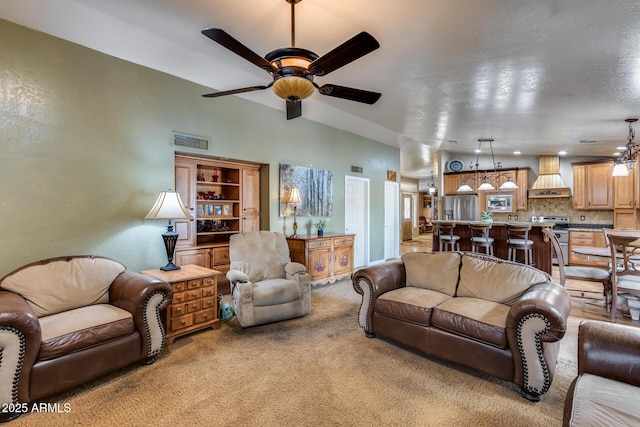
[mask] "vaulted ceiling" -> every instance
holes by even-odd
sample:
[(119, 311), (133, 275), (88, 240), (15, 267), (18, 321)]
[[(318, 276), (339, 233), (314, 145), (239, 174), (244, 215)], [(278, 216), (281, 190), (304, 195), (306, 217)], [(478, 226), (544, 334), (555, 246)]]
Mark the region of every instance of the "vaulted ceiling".
[[(316, 77), (317, 84), (330, 83), (383, 93), (381, 99), (373, 106), (315, 94), (304, 101), (302, 117), (401, 148), (401, 175), (418, 178), (438, 170), (437, 150), (472, 153), (479, 138), (494, 138), (493, 151), (504, 156), (518, 150), (528, 155), (553, 154), (565, 149), (569, 155), (611, 156), (615, 146), (627, 141), (627, 126), (623, 119), (640, 116), (640, 1), (552, 0), (521, 1), (507, 0), (399, 0), (382, 2), (367, 0), (304, 0), (296, 5), (296, 45), (322, 55), (361, 31), (367, 31), (379, 41), (381, 48), (323, 77)], [(208, 86), (212, 91), (267, 84), (271, 79), (264, 71), (200, 34), (205, 27), (220, 27), (262, 57), (273, 49), (290, 46), (290, 6), (283, 0), (3, 0), (0, 4), (0, 17), (103, 52)], [(234, 95), (283, 111), (282, 126), (286, 126), (283, 101), (269, 90)], [(225, 102), (223, 97), (209, 102)]]

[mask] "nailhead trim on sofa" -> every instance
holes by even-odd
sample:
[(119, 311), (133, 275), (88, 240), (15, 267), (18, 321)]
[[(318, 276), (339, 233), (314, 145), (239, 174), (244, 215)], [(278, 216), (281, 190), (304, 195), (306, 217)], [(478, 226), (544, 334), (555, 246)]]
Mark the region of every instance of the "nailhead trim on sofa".
[[(517, 325), (517, 343), (519, 352), (522, 359), (523, 373), (523, 387), (525, 392), (532, 396), (538, 396), (547, 392), (551, 383), (548, 368), (545, 362), (542, 346), (539, 337), (549, 331), (551, 327), (550, 322), (542, 315), (538, 313), (530, 313), (522, 318)], [(529, 381), (529, 373), (528, 360), (525, 353), (522, 334), (522, 330), (525, 323), (535, 317), (543, 320), (545, 324), (545, 328), (543, 330), (536, 332), (536, 337), (535, 339), (537, 356), (543, 371), (544, 380), (543, 381), (543, 386), (541, 390), (536, 389), (528, 385)]]

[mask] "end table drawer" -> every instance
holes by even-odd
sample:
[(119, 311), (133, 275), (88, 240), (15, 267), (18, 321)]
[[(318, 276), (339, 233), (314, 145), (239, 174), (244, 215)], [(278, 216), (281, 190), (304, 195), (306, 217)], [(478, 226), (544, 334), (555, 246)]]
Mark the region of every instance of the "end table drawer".
[(215, 319), (214, 313), (214, 309), (208, 309), (195, 313), (195, 323), (200, 323), (209, 321)]
[(186, 304), (187, 308), (187, 312), (194, 312), (199, 310), (202, 309), (202, 301), (200, 300), (196, 300), (198, 301), (191, 301)]
[(196, 279), (198, 280), (192, 280), (188, 281), (188, 288), (189, 290), (196, 289), (202, 286), (202, 280), (200, 279)]
[(173, 286), (174, 292), (181, 292), (187, 290), (187, 282), (177, 282), (172, 285)]
[(210, 277), (208, 278), (204, 278), (203, 281), (203, 286), (214, 286), (216, 282), (216, 281), (215, 277)]
[(174, 292), (172, 303), (173, 305), (183, 303), (187, 300), (187, 292)]
[(179, 317), (172, 319), (171, 324), (171, 328), (172, 330), (176, 330), (184, 328), (186, 328), (193, 325), (194, 321), (194, 319), (193, 315), (189, 314), (189, 315)]
[(214, 308), (215, 310), (215, 301), (214, 297), (211, 297), (207, 298), (203, 298), (202, 303), (202, 308), (205, 309), (210, 308)]
[(187, 301), (196, 299), (201, 298), (202, 294), (202, 290), (200, 289), (196, 290), (192, 290), (185, 292)]
[(211, 286), (207, 287), (204, 287), (202, 290), (202, 297), (210, 297), (215, 296), (215, 287)]
[(187, 309), (186, 304), (176, 304), (174, 303), (171, 307), (171, 313), (172, 317), (179, 317), (184, 315), (187, 314)]

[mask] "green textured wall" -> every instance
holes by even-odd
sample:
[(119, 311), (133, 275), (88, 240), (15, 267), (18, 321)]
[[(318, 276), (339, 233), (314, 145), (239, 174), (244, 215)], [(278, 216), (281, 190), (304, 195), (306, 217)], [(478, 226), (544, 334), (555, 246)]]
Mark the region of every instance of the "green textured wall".
[[(3, 227), (0, 251), (0, 276), (28, 262), (55, 256), (78, 254), (97, 254), (117, 259), (133, 270), (156, 268), (167, 261), (160, 235), (166, 227), (164, 222), (143, 219), (161, 190), (173, 187), (173, 158), (175, 147), (171, 143), (173, 130), (210, 137), (212, 142), (208, 155), (239, 159), (268, 164), (269, 174), (267, 193), (261, 199), (268, 204), (268, 228), (275, 231), (291, 230), (291, 219), (278, 218), (278, 172), (280, 163), (332, 170), (334, 174), (334, 213), (327, 232), (344, 232), (344, 176), (350, 174), (350, 165), (363, 166), (364, 174), (352, 174), (371, 179), (371, 261), (380, 260), (383, 255), (383, 192), (387, 169), (399, 171), (399, 149), (300, 118), (292, 121), (285, 121), (284, 112), (268, 108), (234, 97), (211, 100), (201, 98), (208, 88), (0, 20), (0, 137), (2, 141), (0, 163), (0, 209)], [(300, 217), (299, 226), (302, 230), (312, 219)]]

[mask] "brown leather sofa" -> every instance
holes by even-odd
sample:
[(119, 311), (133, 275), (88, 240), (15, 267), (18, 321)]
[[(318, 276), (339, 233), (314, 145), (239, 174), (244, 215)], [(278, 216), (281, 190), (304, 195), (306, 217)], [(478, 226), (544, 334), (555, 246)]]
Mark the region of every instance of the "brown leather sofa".
[(522, 396), (532, 401), (538, 401), (548, 390), (552, 381), (559, 349), (559, 341), (565, 334), (571, 302), (568, 292), (545, 273), (532, 267), (480, 254), (452, 252), (423, 253), (404, 253), (402, 259), (364, 268), (355, 272), (352, 279), (355, 291), (363, 296), (358, 319), (367, 337), (383, 336), (415, 349), (425, 354), (456, 363), (515, 384), (520, 387)]
[(569, 388), (566, 396), (563, 426), (592, 426), (596, 425), (617, 426), (631, 426), (640, 424), (640, 349), (640, 327), (590, 320), (585, 320), (579, 325), (578, 342), (578, 375)]
[(15, 409), (1, 414), (0, 422), (17, 417), (29, 407), (28, 403), (78, 385), (138, 361), (147, 364), (153, 363), (156, 355), (163, 349), (165, 333), (159, 313), (171, 302), (173, 292), (170, 284), (142, 274), (127, 271), (124, 265), (106, 258), (93, 256), (75, 256), (47, 259), (24, 266), (0, 279), (0, 406)]

